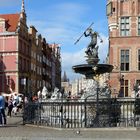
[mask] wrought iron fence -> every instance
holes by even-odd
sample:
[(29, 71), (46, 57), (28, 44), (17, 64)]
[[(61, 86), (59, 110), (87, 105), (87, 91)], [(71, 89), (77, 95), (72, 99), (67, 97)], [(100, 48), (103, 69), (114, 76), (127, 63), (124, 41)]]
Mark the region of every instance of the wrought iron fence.
[(99, 99), (98, 102), (94, 99), (82, 100), (83, 101), (75, 100), (70, 100), (66, 101), (62, 100), (58, 100), (55, 102), (43, 102), (29, 103), (24, 107), (24, 111), (23, 118), (25, 124), (36, 124), (48, 126), (52, 127), (65, 128), (81, 128), (102, 127), (139, 127), (140, 125), (140, 99), (138, 98), (134, 99), (122, 98), (110, 98), (112, 99), (102, 98), (104, 99)]

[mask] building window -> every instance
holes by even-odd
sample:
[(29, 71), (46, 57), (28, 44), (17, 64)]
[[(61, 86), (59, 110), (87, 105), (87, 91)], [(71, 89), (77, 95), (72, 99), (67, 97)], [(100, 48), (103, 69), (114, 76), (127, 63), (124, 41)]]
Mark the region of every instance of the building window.
[(129, 17), (122, 17), (120, 21), (120, 32), (121, 36), (129, 36), (129, 30), (130, 32), (129, 25)]
[(138, 70), (140, 70), (140, 50), (138, 50)]
[(128, 80), (122, 80), (121, 83), (120, 92), (119, 97), (128, 97)]
[(140, 80), (136, 80), (136, 85), (140, 85)]
[(112, 13), (112, 2), (111, 2), (107, 4), (106, 11), (107, 16), (111, 15)]
[(138, 17), (138, 35), (140, 35), (140, 17)]
[(129, 71), (129, 50), (121, 50), (121, 71)]

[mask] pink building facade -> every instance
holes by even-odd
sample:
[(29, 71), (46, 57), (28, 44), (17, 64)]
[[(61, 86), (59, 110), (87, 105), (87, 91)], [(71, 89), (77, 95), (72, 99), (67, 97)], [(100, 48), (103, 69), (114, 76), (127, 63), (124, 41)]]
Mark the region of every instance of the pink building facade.
[(18, 14), (8, 14), (0, 15), (0, 92), (8, 93), (13, 92), (17, 92), (26, 94), (27, 96), (32, 92), (36, 93), (40, 90), (45, 86), (51, 90), (52, 90), (56, 87), (61, 88), (61, 66), (60, 47), (56, 45), (55, 44), (55, 48), (48, 44), (45, 40), (41, 35), (37, 35), (37, 30), (32, 26), (28, 29), (26, 22), (26, 15), (24, 5), (24, 0), (22, 0), (22, 5), (21, 12)]
[(30, 51), (28, 34), (28, 29), (26, 23), (26, 16), (24, 12), (19, 13), (21, 14), (12, 14), (0, 15), (0, 80), (0, 92), (7, 92), (5, 93), (12, 92), (18, 92), (23, 91), (24, 85), (22, 82), (24, 78), (29, 79), (27, 73), (30, 69)]

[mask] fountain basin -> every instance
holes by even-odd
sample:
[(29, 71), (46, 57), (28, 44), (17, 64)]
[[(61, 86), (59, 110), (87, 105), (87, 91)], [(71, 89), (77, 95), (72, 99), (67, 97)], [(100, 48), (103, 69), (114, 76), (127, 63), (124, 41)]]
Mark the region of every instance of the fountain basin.
[(76, 65), (71, 68), (76, 72), (74, 73), (79, 73), (85, 75), (87, 79), (93, 79), (93, 76), (102, 74), (106, 73), (110, 73), (112, 71), (113, 67), (112, 65), (106, 64), (95, 64), (97, 65), (91, 64), (83, 64), (79, 65)]

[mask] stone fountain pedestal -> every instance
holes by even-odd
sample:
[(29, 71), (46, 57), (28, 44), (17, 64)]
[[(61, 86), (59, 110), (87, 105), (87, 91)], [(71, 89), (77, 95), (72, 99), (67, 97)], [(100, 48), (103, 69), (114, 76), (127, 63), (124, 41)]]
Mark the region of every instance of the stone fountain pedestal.
[[(86, 106), (84, 112), (87, 112), (88, 110), (88, 115), (85, 115), (85, 122), (86, 122), (85, 126), (88, 127), (107, 127), (111, 124), (108, 123), (110, 118), (109, 107), (110, 109), (110, 103), (109, 105), (110, 100), (109, 100), (111, 96), (110, 97), (111, 93), (110, 90), (108, 90), (109, 87), (102, 92), (99, 86), (99, 76), (105, 73), (109, 73), (112, 71), (113, 67), (112, 65), (106, 64), (98, 64), (99, 60), (98, 58), (87, 57), (89, 58), (86, 61), (89, 63), (87, 64), (76, 65), (72, 67), (75, 72), (78, 73), (85, 75), (86, 79), (91, 79), (95, 81), (96, 83), (96, 88), (92, 90), (94, 91), (89, 91), (88, 93), (84, 93), (87, 95), (84, 95), (85, 97), (84, 101), (85, 103), (90, 102), (92, 102), (90, 106)], [(93, 112), (89, 110), (93, 110), (94, 108), (94, 112)], [(92, 99), (94, 100), (91, 100)]]

